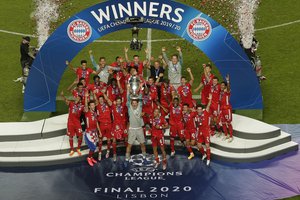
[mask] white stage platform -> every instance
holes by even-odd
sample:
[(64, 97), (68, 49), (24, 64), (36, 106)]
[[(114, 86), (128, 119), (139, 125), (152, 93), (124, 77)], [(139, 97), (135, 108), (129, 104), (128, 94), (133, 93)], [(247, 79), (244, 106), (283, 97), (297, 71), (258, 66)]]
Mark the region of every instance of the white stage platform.
[[(88, 152), (87, 147), (83, 141), (83, 155), (79, 158), (75, 152), (73, 157), (69, 157), (69, 146), (68, 137), (64, 135), (66, 132), (67, 114), (35, 122), (5, 123), (0, 123), (0, 166), (14, 167), (31, 166), (44, 166), (71, 163), (85, 159)], [(291, 141), (291, 135), (282, 131), (278, 128), (253, 119), (238, 115), (233, 115), (234, 141), (230, 143), (214, 136), (211, 138), (212, 154), (213, 159), (223, 160), (230, 162), (255, 162), (272, 158), (285, 153), (298, 150), (298, 143)], [(169, 145), (169, 131), (167, 130), (165, 134), (166, 144)], [(149, 137), (147, 144), (151, 144)], [(105, 144), (102, 150), (106, 150)], [(76, 139), (74, 145), (77, 146)]]

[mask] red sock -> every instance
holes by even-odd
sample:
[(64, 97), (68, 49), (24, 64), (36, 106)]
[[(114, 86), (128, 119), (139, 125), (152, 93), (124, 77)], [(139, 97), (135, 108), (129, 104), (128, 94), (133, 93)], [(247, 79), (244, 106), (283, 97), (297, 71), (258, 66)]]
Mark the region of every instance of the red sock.
[(110, 151), (111, 145), (111, 141), (109, 139), (107, 142), (107, 151)]
[(231, 122), (228, 126), (229, 131), (230, 135), (231, 138), (233, 135), (233, 128)]
[(176, 151), (175, 150), (174, 143), (175, 143), (175, 139), (171, 137), (170, 140), (171, 153), (172, 152)]
[(207, 156), (207, 160), (210, 160), (211, 155), (211, 151), (210, 148), (207, 148), (206, 151)]
[(71, 150), (75, 149), (74, 148), (73, 141), (73, 137), (70, 136), (69, 138), (69, 142)]
[(94, 152), (90, 150), (88, 156), (90, 159), (92, 157)]
[(189, 153), (193, 153), (192, 148), (189, 146), (187, 146), (187, 151), (188, 149)]
[(116, 143), (114, 142), (112, 143), (113, 149), (113, 154), (116, 154)]
[(223, 124), (222, 127), (225, 134), (226, 137), (228, 133), (228, 132), (226, 124)]
[(204, 148), (202, 146), (199, 150), (202, 155), (206, 154), (205, 153)]
[(82, 142), (82, 138), (81, 138), (79, 139), (78, 140), (78, 149), (82, 148), (81, 147)]
[(158, 164), (159, 162), (159, 158), (157, 156), (155, 159)]

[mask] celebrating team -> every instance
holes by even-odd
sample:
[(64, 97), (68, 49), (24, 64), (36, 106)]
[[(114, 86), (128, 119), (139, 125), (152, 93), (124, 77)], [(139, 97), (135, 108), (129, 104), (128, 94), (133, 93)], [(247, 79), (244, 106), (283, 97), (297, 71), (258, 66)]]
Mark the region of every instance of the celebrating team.
[[(141, 145), (142, 154), (146, 156), (145, 138), (147, 134), (151, 134), (151, 140), (157, 168), (160, 163), (157, 147), (160, 147), (162, 154), (162, 168), (166, 170), (167, 162), (164, 139), (165, 129), (170, 128), (170, 139), (171, 157), (175, 157), (175, 139), (178, 138), (189, 152), (188, 160), (195, 156), (192, 147), (196, 146), (202, 156), (202, 160), (207, 159), (206, 164), (210, 164), (211, 155), (210, 144), (210, 137), (218, 132), (217, 137), (224, 133), (223, 140), (233, 141), (232, 115), (232, 109), (230, 103), (230, 81), (228, 75), (225, 82), (219, 83), (219, 79), (211, 73), (212, 68), (211, 64), (203, 64), (203, 73), (200, 84), (193, 92), (201, 91), (201, 105), (197, 105), (192, 95), (192, 88), (194, 77), (191, 69), (187, 68), (189, 79), (181, 74), (183, 67), (183, 58), (181, 48), (177, 47), (178, 55), (174, 54), (169, 60), (166, 51), (163, 46), (161, 56), (156, 60), (152, 57), (142, 62), (136, 54), (131, 62), (128, 58), (128, 49), (124, 48), (125, 60), (119, 55), (111, 65), (107, 65), (105, 57), (100, 57), (98, 65), (95, 61), (92, 50), (88, 53), (95, 69), (87, 68), (87, 60), (81, 60), (81, 67), (75, 68), (66, 60), (66, 64), (75, 72), (77, 76), (74, 82), (68, 89), (72, 91), (74, 101), (68, 100), (62, 91), (61, 95), (69, 106), (69, 115), (67, 129), (71, 151), (70, 157), (76, 152), (81, 155), (80, 149), (83, 137), (89, 149), (87, 161), (91, 167), (102, 159), (102, 150), (103, 138), (106, 138), (107, 148), (105, 157), (109, 158), (112, 145), (114, 163), (117, 159), (117, 142), (122, 141), (126, 146), (126, 161), (130, 160), (131, 147), (136, 141)], [(139, 79), (138, 89), (133, 90), (130, 84), (133, 79)], [(144, 69), (150, 69), (151, 75), (146, 81), (143, 74)], [(76, 135), (78, 139), (78, 147), (74, 149), (73, 139)], [(163, 78), (166, 68), (168, 68), (168, 79)], [(98, 161), (93, 156), (98, 147)], [(92, 84), (90, 82), (90, 75), (94, 75)], [(137, 92), (138, 97), (133, 98), (133, 94)], [(75, 89), (71, 88), (76, 85)]]

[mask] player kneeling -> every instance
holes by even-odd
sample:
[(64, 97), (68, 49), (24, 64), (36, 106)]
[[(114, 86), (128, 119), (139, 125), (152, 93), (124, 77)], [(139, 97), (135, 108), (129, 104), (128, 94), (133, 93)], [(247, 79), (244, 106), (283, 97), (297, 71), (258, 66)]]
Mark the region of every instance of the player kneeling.
[(152, 125), (152, 129), (151, 138), (154, 156), (155, 156), (155, 162), (156, 160), (155, 168), (157, 168), (160, 162), (159, 159), (158, 154), (157, 147), (159, 144), (162, 153), (163, 161), (163, 170), (166, 170), (167, 166), (167, 161), (166, 154), (164, 146), (164, 133), (163, 129), (165, 129), (168, 127), (168, 123), (166, 121), (164, 117), (162, 117), (159, 109), (155, 109), (154, 112), (153, 116), (150, 120), (150, 124)]
[[(207, 166), (211, 165), (210, 164), (211, 155), (210, 144), (210, 120), (211, 122), (210, 116), (210, 112), (211, 96), (210, 94), (209, 101), (209, 102), (205, 110), (201, 105), (199, 105), (197, 107), (197, 115), (195, 116), (195, 120), (197, 128), (198, 135), (197, 139), (197, 143), (198, 149), (202, 155), (202, 159), (203, 161), (206, 157), (207, 159)], [(206, 153), (205, 153), (202, 143), (205, 143), (206, 147)]]

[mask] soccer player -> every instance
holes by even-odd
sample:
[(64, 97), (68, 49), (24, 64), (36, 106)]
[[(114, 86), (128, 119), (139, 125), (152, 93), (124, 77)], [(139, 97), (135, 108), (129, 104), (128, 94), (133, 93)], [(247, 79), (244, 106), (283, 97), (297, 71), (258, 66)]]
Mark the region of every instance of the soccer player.
[[(230, 103), (230, 97), (231, 93), (230, 88), (230, 78), (228, 74), (226, 77), (226, 82), (222, 82), (221, 84), (220, 101), (220, 120), (222, 124), (222, 128), (225, 134), (225, 137), (222, 139), (225, 140), (229, 139), (228, 140), (229, 143), (233, 141), (233, 128), (231, 123), (232, 121), (232, 107)], [(229, 131), (229, 136), (228, 134)]]
[(107, 88), (107, 95), (111, 102), (113, 102), (117, 99), (116, 98), (121, 96), (121, 89), (123, 88), (120, 88), (120, 80), (117, 81), (115, 78), (113, 78), (110, 80), (110, 84)]
[(160, 114), (160, 110), (159, 109), (155, 109), (153, 115), (154, 116), (150, 119), (151, 127), (151, 139), (152, 143), (153, 151), (155, 158), (156, 163), (155, 164), (155, 168), (157, 168), (160, 162), (159, 159), (158, 155), (157, 146), (159, 146), (161, 150), (163, 159), (163, 170), (166, 170), (167, 165), (167, 161), (166, 154), (164, 146), (165, 145), (164, 140), (164, 128), (165, 130), (168, 126), (168, 124), (164, 117), (163, 118)]
[(80, 117), (84, 110), (84, 106), (82, 103), (82, 97), (78, 96), (79, 97), (75, 98), (75, 101), (69, 101), (64, 95), (63, 91), (62, 90), (61, 95), (66, 103), (69, 107), (69, 111), (67, 127), (67, 136), (69, 136), (70, 151), (69, 155), (72, 156), (76, 152), (74, 151), (73, 138), (75, 136), (77, 136), (78, 142), (78, 146), (76, 150), (76, 151), (80, 157), (81, 155), (80, 147), (81, 148), (83, 134), (81, 133), (83, 132), (82, 129), (80, 121)]
[(143, 156), (145, 157), (146, 156), (145, 137), (143, 132), (143, 128), (144, 124), (142, 117), (142, 107), (141, 96), (140, 94), (139, 99), (131, 99), (129, 94), (133, 92), (131, 91), (130, 90), (130, 86), (128, 86), (127, 93), (127, 103), (129, 119), (128, 140), (128, 144), (126, 150), (126, 161), (129, 161), (131, 152), (132, 145), (136, 139), (140, 144)]
[(99, 72), (98, 76), (100, 77), (101, 81), (107, 84), (108, 83), (110, 74), (114, 71), (120, 71), (121, 69), (119, 66), (115, 67), (109, 66), (106, 64), (106, 60), (105, 57), (100, 57), (99, 60), (99, 64), (96, 63), (94, 58), (92, 50), (89, 51), (91, 61), (92, 61), (94, 68)]
[(87, 125), (85, 133), (85, 141), (90, 150), (88, 156), (87, 161), (90, 166), (92, 166), (98, 162), (93, 158), (93, 155), (97, 147), (97, 143), (102, 136), (99, 126), (98, 122), (97, 117), (96, 105), (94, 101), (89, 101), (87, 100), (89, 95), (90, 94), (86, 93), (85, 104), (85, 114)]
[(144, 65), (145, 66), (147, 62), (148, 61), (144, 61), (142, 62), (140, 61), (140, 57), (138, 55), (134, 55), (132, 61), (129, 60), (128, 55), (128, 48), (125, 47), (124, 49), (126, 62), (127, 62), (127, 65), (130, 69), (130, 67), (134, 67), (137, 71), (139, 76), (140, 75), (143, 76)]
[(170, 81), (171, 84), (177, 89), (180, 85), (182, 74), (183, 57), (181, 48), (179, 47), (176, 48), (179, 54), (179, 56), (176, 54), (172, 55), (172, 57), (170, 61), (168, 57), (167, 58), (166, 49), (167, 48), (163, 47), (162, 50), (163, 57), (168, 66), (168, 77)]
[[(207, 159), (207, 166), (211, 165), (210, 164), (211, 155), (210, 144), (210, 121), (211, 123), (210, 115), (211, 117), (210, 111), (210, 107), (212, 96), (210, 93), (209, 97), (209, 101), (207, 106), (205, 107), (207, 108), (202, 108), (202, 106), (198, 105), (197, 108), (197, 113), (195, 117), (195, 121), (197, 129), (198, 136), (197, 139), (197, 145), (198, 149), (202, 155), (202, 159), (203, 161), (206, 157)], [(206, 153), (205, 153), (202, 143), (205, 143), (206, 147)]]
[(211, 104), (210, 109), (210, 110), (212, 117), (212, 122), (211, 127), (212, 135), (214, 135), (216, 130), (220, 130), (220, 127), (218, 121), (219, 120), (220, 98), (221, 87), (220, 86), (218, 77), (214, 77), (213, 80), (213, 84), (212, 84), (210, 93), (212, 96)]
[(183, 116), (184, 130), (184, 134), (186, 143), (186, 147), (190, 154), (188, 158), (189, 160), (193, 159), (194, 155), (194, 154), (191, 147), (195, 145), (196, 133), (196, 129), (194, 119), (195, 115), (196, 117), (196, 112), (194, 112), (194, 108), (192, 109), (189, 108), (189, 104), (184, 104), (183, 107)]
[(107, 84), (101, 81), (100, 82), (100, 77), (97, 75), (96, 74), (93, 78), (94, 82), (93, 84), (89, 84), (87, 87), (88, 91), (92, 94), (95, 94), (97, 98), (97, 100), (100, 96), (104, 96), (103, 95), (102, 91), (106, 91), (107, 89)]
[(123, 102), (121, 97), (117, 97), (111, 108), (112, 112), (113, 120), (112, 130), (113, 142), (112, 144), (113, 148), (113, 161), (116, 162), (117, 156), (116, 146), (117, 144), (117, 140), (124, 140), (126, 144), (127, 138), (127, 115), (126, 117), (128, 110), (126, 104)]
[[(168, 115), (170, 107), (170, 105), (172, 102), (173, 96), (174, 98), (176, 91), (175, 93), (175, 88), (171, 85), (169, 80), (167, 79), (165, 79), (161, 82), (163, 83), (158, 83), (159, 81), (159, 79), (157, 79), (156, 83), (160, 89), (160, 98), (158, 102), (157, 103), (160, 107), (161, 115), (164, 117)], [(160, 77), (164, 75), (162, 74), (161, 74)]]
[(70, 69), (72, 69), (77, 75), (77, 80), (79, 81), (80, 78), (85, 78), (87, 85), (90, 81), (90, 75), (92, 74), (96, 75), (97, 73), (96, 71), (92, 70), (93, 69), (87, 67), (87, 62), (86, 60), (82, 60), (81, 62), (81, 66), (77, 68), (74, 68), (69, 61), (66, 61), (66, 65), (70, 67)]
[(102, 137), (100, 138), (99, 139), (99, 149), (98, 160), (101, 161), (102, 157), (102, 145), (103, 137), (105, 137), (107, 138), (107, 147), (106, 158), (109, 158), (111, 143), (111, 139), (112, 137), (111, 132), (112, 126), (111, 113), (111, 109), (112, 103), (105, 93), (106, 92), (102, 91), (103, 94), (104, 95), (99, 97), (99, 101), (96, 97), (96, 108), (99, 125), (100, 130), (102, 134)]
[(182, 107), (179, 103), (179, 98), (175, 97), (170, 105), (170, 116), (169, 120), (170, 128), (170, 141), (171, 153), (171, 157), (174, 157), (175, 155), (175, 149), (174, 145), (175, 141), (175, 137), (179, 136), (180, 139), (183, 144), (185, 139), (184, 136), (184, 126), (182, 121), (183, 115), (182, 110), (183, 112)]
[(156, 104), (155, 104), (157, 96), (156, 93), (151, 93), (150, 90), (151, 86), (146, 84), (144, 87), (142, 99), (142, 113), (144, 124), (145, 125), (143, 129), (145, 136), (146, 134), (146, 129), (148, 128), (146, 127), (150, 125), (150, 120), (152, 116), (153, 112), (153, 111), (156, 107)]
[(191, 108), (195, 107), (195, 99), (194, 101), (192, 97), (192, 93), (191, 89), (194, 81), (194, 77), (190, 68), (187, 68), (187, 72), (188, 72), (190, 76), (190, 80), (187, 84), (187, 80), (185, 76), (181, 77), (181, 84), (178, 88), (177, 90), (179, 95), (180, 95), (182, 105), (183, 104), (189, 104), (187, 105)]
[(194, 92), (198, 92), (203, 86), (203, 88), (201, 92), (201, 104), (203, 105), (207, 105), (208, 103), (208, 99), (211, 88), (211, 87), (213, 80), (214, 76), (211, 72), (212, 67), (211, 66), (210, 64), (203, 64), (204, 73), (203, 74), (201, 78), (201, 81), (199, 85), (194, 91)]

